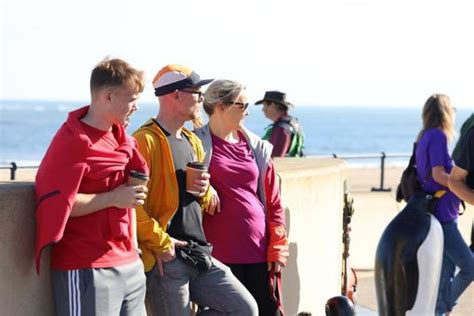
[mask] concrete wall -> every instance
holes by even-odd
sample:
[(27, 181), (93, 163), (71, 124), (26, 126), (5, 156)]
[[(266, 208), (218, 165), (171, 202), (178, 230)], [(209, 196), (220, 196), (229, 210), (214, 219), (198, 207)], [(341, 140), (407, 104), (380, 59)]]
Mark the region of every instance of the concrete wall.
[[(340, 289), (342, 217), (342, 206), (344, 171), (344, 163), (336, 159), (276, 159), (275, 164), (282, 181), (282, 197), (284, 205), (288, 207), (287, 215), (290, 243), (290, 257), (288, 265), (283, 274), (283, 299), (288, 316), (301, 311), (307, 311), (317, 315), (324, 315), (324, 306), (327, 299), (339, 293)], [(32, 182), (0, 182), (0, 268), (0, 315), (53, 315), (52, 293), (48, 266), (49, 251), (44, 252), (41, 275), (37, 276), (34, 265), (34, 192)]]
[(299, 158), (275, 159), (275, 164), (282, 181), (282, 202), (288, 207), (287, 218), (287, 224), (289, 229), (290, 251), (289, 262), (283, 273), (283, 301), (287, 315), (292, 315), (302, 311), (310, 312), (314, 315), (325, 315), (325, 302), (331, 297), (340, 294), (341, 285), (342, 249), (343, 182), (345, 178), (345, 164), (340, 160), (335, 159)]
[(54, 315), (49, 269), (49, 252), (43, 253), (42, 271), (39, 277), (36, 272), (34, 260), (34, 194), (33, 183), (4, 183), (0, 183), (0, 305), (0, 315), (14, 316), (19, 315)]

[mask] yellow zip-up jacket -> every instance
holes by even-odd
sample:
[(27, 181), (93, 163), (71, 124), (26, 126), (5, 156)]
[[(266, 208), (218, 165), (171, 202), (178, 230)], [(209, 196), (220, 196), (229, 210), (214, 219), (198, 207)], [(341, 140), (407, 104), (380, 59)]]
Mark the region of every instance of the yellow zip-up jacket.
[[(177, 180), (171, 150), (165, 134), (153, 119), (149, 119), (146, 123), (139, 128), (133, 135), (136, 139), (138, 144), (138, 149), (146, 161), (150, 171), (150, 179), (147, 185), (148, 189), (148, 193), (144, 205), (136, 207), (137, 221), (137, 230), (139, 245), (142, 252), (142, 258), (146, 272), (151, 270), (155, 264), (156, 260), (154, 254), (167, 251), (171, 248), (170, 236), (166, 233), (167, 225), (177, 210), (179, 203), (179, 193)], [(204, 151), (201, 141), (190, 131), (183, 127), (183, 134), (188, 138), (195, 153), (198, 161), (202, 162), (204, 158)], [(211, 193), (209, 189), (205, 196), (201, 198), (201, 205), (204, 209), (210, 201)]]

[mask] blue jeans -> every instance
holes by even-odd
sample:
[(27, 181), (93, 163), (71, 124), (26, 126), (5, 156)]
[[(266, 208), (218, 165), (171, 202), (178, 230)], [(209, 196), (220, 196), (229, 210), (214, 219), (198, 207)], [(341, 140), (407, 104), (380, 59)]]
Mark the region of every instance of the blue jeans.
[(258, 309), (256, 301), (249, 292), (238, 280), (232, 273), (229, 268), (214, 258), (212, 267), (208, 271), (200, 272), (195, 268), (183, 262), (180, 259), (176, 258), (163, 264), (164, 275), (160, 276), (156, 264), (153, 270), (147, 273), (147, 284), (146, 303), (149, 311), (149, 315), (172, 316), (178, 315), (183, 316), (191, 315), (191, 311), (188, 303), (192, 301), (207, 308), (198, 315), (225, 315), (258, 316)]
[[(441, 223), (444, 235), (444, 247), (442, 269), (436, 311), (437, 316), (451, 311), (457, 300), (474, 279), (474, 256), (466, 243), (462, 237), (457, 226), (457, 219), (446, 223)], [(461, 270), (454, 276), (456, 266)]]

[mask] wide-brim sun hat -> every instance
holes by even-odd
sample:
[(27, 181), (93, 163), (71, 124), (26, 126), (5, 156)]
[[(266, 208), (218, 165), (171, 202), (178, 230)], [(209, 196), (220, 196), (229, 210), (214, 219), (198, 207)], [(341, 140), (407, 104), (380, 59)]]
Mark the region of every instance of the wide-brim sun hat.
[(266, 91), (262, 100), (255, 102), (255, 106), (261, 104), (266, 101), (274, 102), (277, 103), (290, 107), (294, 107), (294, 105), (288, 101), (287, 101), (286, 97), (286, 93), (274, 90), (275, 91)]

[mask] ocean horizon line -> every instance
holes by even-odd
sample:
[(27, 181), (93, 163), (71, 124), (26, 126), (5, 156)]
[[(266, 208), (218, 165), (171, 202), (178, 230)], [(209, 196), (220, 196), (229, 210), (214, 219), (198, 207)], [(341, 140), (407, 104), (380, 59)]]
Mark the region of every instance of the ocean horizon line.
[[(375, 166), (380, 164), (382, 152), (387, 156), (402, 153), (404, 157), (386, 157), (385, 161), (387, 165), (404, 164), (412, 150), (413, 143), (421, 127), (421, 110), (413, 108), (402, 109), (398, 108), (342, 107), (322, 106), (306, 107), (300, 106), (289, 112), (298, 118), (305, 134), (304, 153), (309, 156), (334, 156), (345, 157), (350, 165)], [(4, 101), (0, 105), (0, 163), (8, 163), (25, 159), (28, 163), (37, 162), (42, 158), (57, 130), (67, 118), (67, 113), (84, 105), (82, 101), (48, 101), (28, 100)], [(261, 107), (250, 106), (249, 115), (245, 117), (245, 126), (261, 137), (272, 122), (265, 117)], [(151, 117), (155, 117), (158, 111), (158, 104), (143, 102), (138, 105), (140, 109), (131, 116), (127, 131), (131, 134)], [(457, 110), (456, 130), (458, 131), (463, 121), (472, 114), (472, 110)], [(362, 156), (373, 159), (361, 160)], [(203, 112), (203, 120), (206, 121), (207, 117)], [(189, 123), (185, 127), (192, 128)]]
[[(302, 103), (297, 103), (295, 108), (352, 108), (371, 109), (375, 108), (380, 109), (416, 109), (421, 110), (422, 104), (417, 105), (411, 104), (392, 104), (388, 103), (372, 104), (343, 104), (333, 103), (335, 104), (327, 103), (313, 103), (306, 102)], [(78, 107), (88, 105), (91, 100), (71, 99), (70, 100), (64, 99), (55, 99), (13, 98), (0, 98), (0, 107), (2, 107), (2, 103), (7, 103), (18, 102), (24, 104), (30, 104), (35, 105), (35, 103), (41, 103), (39, 105), (49, 103), (60, 104), (64, 106)], [(148, 106), (158, 106), (156, 99), (146, 99), (139, 99), (138, 104)], [(456, 108), (467, 109), (473, 108), (472, 106), (466, 105), (460, 105)]]

